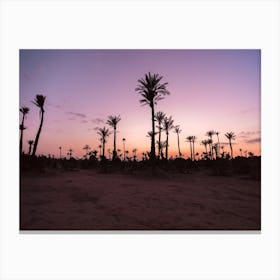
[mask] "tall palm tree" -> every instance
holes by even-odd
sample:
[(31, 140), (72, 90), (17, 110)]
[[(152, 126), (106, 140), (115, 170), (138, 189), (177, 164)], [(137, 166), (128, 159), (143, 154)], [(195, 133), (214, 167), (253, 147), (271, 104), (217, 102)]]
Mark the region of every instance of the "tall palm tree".
[(213, 130), (208, 131), (206, 132), (206, 136), (207, 136), (209, 137), (211, 141), (209, 141), (210, 155), (212, 161), (213, 158), (213, 149), (212, 145), (213, 141), (213, 136), (215, 133), (215, 131)]
[(120, 115), (116, 116), (109, 115), (111, 116), (108, 116), (107, 124), (111, 126), (114, 130), (114, 146), (113, 155), (113, 159), (114, 161), (117, 157), (116, 144), (116, 131), (118, 122), (121, 120)]
[(25, 118), (29, 111), (29, 108), (27, 107), (22, 106), (20, 109), (20, 111), (22, 114), (22, 121), (20, 127), (20, 154), (22, 154), (22, 149), (23, 143), (22, 145), (23, 139), (23, 130), (25, 129), (24, 124), (24, 122)]
[(133, 154), (134, 161), (136, 161), (137, 156), (136, 152), (137, 154), (137, 148), (135, 148), (132, 150)]
[(36, 95), (35, 99), (31, 102), (34, 104), (40, 109), (40, 113), (41, 119), (39, 128), (37, 133), (36, 136), (33, 148), (32, 156), (35, 156), (39, 139), (43, 123), (44, 115), (44, 105), (46, 97), (47, 96), (40, 95)]
[(160, 145), (161, 141), (161, 132), (163, 128), (162, 126), (165, 116), (165, 115), (162, 111), (158, 111), (155, 115), (155, 120), (156, 120), (158, 124), (157, 128), (158, 126), (159, 131), (158, 144), (159, 142), (158, 149), (158, 158), (160, 158), (161, 154), (162, 146)]
[(229, 141), (229, 143), (231, 151), (231, 158), (233, 158), (233, 151), (232, 144), (232, 140), (235, 140), (236, 138), (236, 134), (235, 136), (234, 132), (229, 132), (225, 134), (226, 137)]
[(89, 151), (91, 149), (89, 145), (86, 144), (83, 148), (85, 151), (86, 149), (86, 153), (85, 158), (87, 158), (89, 154), (88, 150)]
[(104, 127), (102, 128), (98, 128), (97, 131), (98, 135), (101, 136), (102, 142), (102, 157), (104, 160), (105, 156), (105, 146), (106, 140), (109, 136), (111, 134), (108, 128)]
[(162, 100), (164, 96), (169, 94), (169, 92), (166, 88), (167, 83), (161, 83), (161, 81), (163, 77), (158, 75), (159, 74), (151, 74), (150, 71), (147, 75), (146, 73), (144, 78), (138, 80), (138, 85), (136, 89), (134, 90), (141, 94), (142, 98), (139, 102), (144, 105), (149, 105), (151, 109), (152, 131), (153, 134), (151, 138), (151, 148), (150, 159), (153, 160), (155, 159), (155, 114), (154, 107), (157, 103), (158, 101)]
[(30, 156), (31, 152), (32, 146), (34, 142), (33, 140), (28, 140), (29, 147), (29, 151), (28, 153)]
[(189, 136), (185, 139), (188, 141), (189, 141), (190, 145), (190, 158), (192, 161), (193, 157), (193, 152), (192, 145), (192, 141), (193, 137), (192, 139), (193, 136)]
[(179, 134), (183, 131), (181, 130), (179, 125), (176, 125), (174, 131), (175, 134), (176, 132), (177, 136), (177, 143), (178, 147), (179, 157), (181, 157), (182, 153), (181, 155), (180, 147)]
[(174, 120), (172, 118), (172, 116), (168, 117), (170, 118), (165, 117), (163, 123), (163, 129), (165, 130), (166, 134), (166, 152), (165, 157), (168, 161), (168, 145), (169, 135), (169, 131), (175, 127), (173, 126)]

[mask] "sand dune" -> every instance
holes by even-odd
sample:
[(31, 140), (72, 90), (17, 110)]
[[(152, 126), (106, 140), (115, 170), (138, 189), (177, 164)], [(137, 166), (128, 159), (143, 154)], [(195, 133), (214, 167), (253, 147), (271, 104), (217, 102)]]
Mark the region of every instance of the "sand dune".
[(49, 170), (42, 174), (33, 174), (23, 173), (21, 177), (20, 208), (20, 230), (27, 230), (159, 230), (260, 230), (260, 182), (244, 178), (234, 177), (210, 176), (202, 171), (191, 174), (173, 174), (164, 179), (156, 178), (144, 178), (140, 176), (121, 174), (100, 174), (93, 170), (63, 171), (58, 171)]

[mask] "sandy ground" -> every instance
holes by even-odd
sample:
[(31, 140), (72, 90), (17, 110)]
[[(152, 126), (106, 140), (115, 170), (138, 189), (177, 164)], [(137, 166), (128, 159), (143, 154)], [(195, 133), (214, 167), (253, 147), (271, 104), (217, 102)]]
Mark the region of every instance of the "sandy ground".
[(76, 171), (48, 171), (43, 174), (22, 174), (20, 192), (20, 230), (27, 230), (173, 230), (260, 230), (260, 182), (243, 178), (210, 176), (201, 171), (190, 174), (174, 174), (165, 179), (153, 178), (120, 174), (99, 174), (93, 170), (80, 170)]

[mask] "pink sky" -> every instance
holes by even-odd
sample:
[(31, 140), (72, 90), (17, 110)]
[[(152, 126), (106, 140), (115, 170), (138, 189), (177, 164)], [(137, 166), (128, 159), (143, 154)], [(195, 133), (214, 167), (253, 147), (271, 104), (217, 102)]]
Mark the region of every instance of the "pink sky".
[[(81, 157), (86, 153), (82, 148), (87, 144), (93, 149), (98, 150), (99, 141), (95, 128), (104, 126), (108, 115), (120, 115), (122, 120), (118, 124), (117, 147), (122, 150), (122, 138), (126, 138), (126, 147), (132, 157), (132, 149), (137, 147), (139, 157), (142, 152), (150, 150), (150, 140), (146, 135), (151, 129), (151, 114), (149, 106), (139, 106), (140, 95), (135, 92), (138, 79), (148, 72), (161, 74), (164, 82), (168, 82), (167, 88), (171, 94), (156, 105), (156, 112), (160, 110), (173, 117), (176, 125), (180, 125), (182, 131), (180, 135), (181, 151), (185, 157), (189, 156), (189, 146), (184, 139), (191, 134), (198, 138), (196, 144), (196, 151), (201, 153), (204, 148), (199, 142), (206, 138), (205, 133), (209, 130), (220, 131), (220, 142), (227, 142), (225, 133), (232, 131), (238, 136), (234, 142), (234, 155), (240, 154), (239, 148), (260, 155), (260, 70), (261, 54), (259, 50), (20, 50), (20, 106), (26, 106), (30, 108), (25, 124), (27, 128), (24, 132), (24, 151), (28, 151), (27, 140), (34, 140), (40, 121), (38, 108), (31, 103), (37, 93), (46, 95), (45, 119), (36, 154), (60, 155), (58, 147), (62, 145), (62, 154), (65, 156), (69, 148), (73, 148), (73, 156)], [(170, 156), (178, 155), (176, 133), (170, 132)], [(113, 135), (108, 139), (107, 148), (113, 149)], [(225, 150), (229, 152), (229, 147), (225, 143)]]

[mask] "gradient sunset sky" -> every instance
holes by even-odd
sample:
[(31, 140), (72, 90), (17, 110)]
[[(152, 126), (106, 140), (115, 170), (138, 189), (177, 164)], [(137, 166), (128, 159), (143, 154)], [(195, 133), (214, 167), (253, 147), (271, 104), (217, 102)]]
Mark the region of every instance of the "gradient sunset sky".
[[(167, 116), (171, 115), (182, 130), (180, 135), (181, 151), (184, 157), (189, 157), (189, 144), (184, 141), (187, 136), (194, 135), (198, 138), (195, 146), (196, 152), (204, 152), (204, 147), (200, 144), (201, 140), (207, 139), (206, 132), (210, 130), (220, 131), (220, 141), (225, 145), (225, 150), (229, 152), (228, 140), (223, 134), (232, 131), (237, 135), (233, 148), (235, 156), (240, 154), (239, 149), (250, 151), (257, 155), (260, 154), (261, 131), (260, 127), (261, 97), (260, 80), (261, 54), (260, 50), (20, 50), (20, 98), (19, 105), (29, 107), (30, 111), (26, 118), (23, 145), (24, 151), (28, 152), (27, 140), (34, 140), (40, 123), (39, 109), (31, 102), (37, 93), (46, 95), (45, 118), (36, 154), (59, 155), (59, 146), (62, 146), (62, 155), (66, 156), (68, 149), (73, 148), (73, 157), (82, 157), (85, 153), (84, 147), (86, 143), (93, 149), (99, 150), (99, 139), (95, 128), (106, 126), (106, 120), (108, 115), (121, 115), (121, 120), (118, 125), (117, 148), (122, 149), (122, 138), (126, 138), (126, 147), (132, 157), (132, 149), (137, 148), (139, 158), (141, 153), (150, 150), (150, 139), (146, 135), (151, 129), (151, 107), (139, 105), (140, 95), (135, 92), (137, 81), (149, 72), (163, 76), (163, 82), (168, 82), (167, 88), (171, 93), (158, 103), (156, 110), (165, 112)], [(171, 132), (169, 136), (171, 157), (178, 154), (176, 133)], [(106, 144), (106, 156), (108, 148), (113, 149), (113, 133)]]

